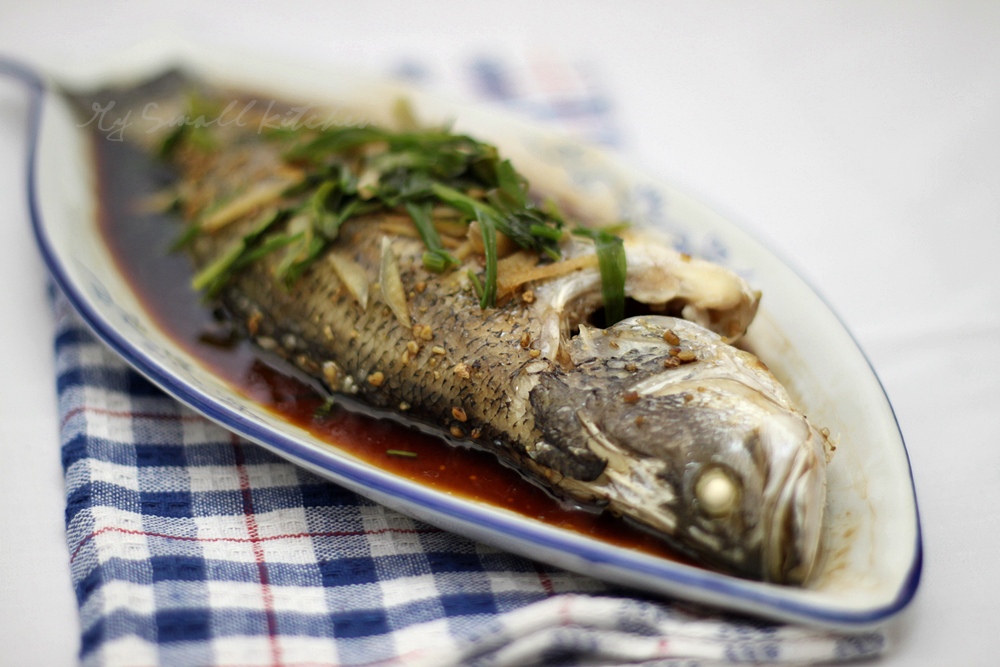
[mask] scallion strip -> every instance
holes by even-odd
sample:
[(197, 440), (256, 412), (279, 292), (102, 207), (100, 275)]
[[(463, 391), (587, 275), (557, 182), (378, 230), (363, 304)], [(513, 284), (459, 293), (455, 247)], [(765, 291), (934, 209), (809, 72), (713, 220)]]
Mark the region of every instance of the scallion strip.
[(457, 265), (460, 263), (444, 249), (439, 234), (434, 226), (431, 214), (432, 208), (431, 201), (419, 205), (408, 201), (404, 206), (415, 225), (420, 236), (428, 250), (423, 257), (424, 266), (433, 272), (442, 272), (450, 265)]
[(200, 225), (196, 224), (191, 224), (186, 227), (182, 233), (172, 244), (169, 249), (170, 252), (176, 252), (186, 247), (194, 241), (202, 232)]
[(485, 278), (483, 288), (483, 293), (480, 300), (480, 305), (482, 309), (495, 307), (496, 303), (497, 283), (497, 265), (498, 261), (497, 250), (497, 232), (493, 217), (482, 212), (476, 217), (480, 227), (484, 249), (485, 263)]
[(285, 284), (290, 286), (315, 262), (330, 243), (330, 241), (320, 236), (316, 236), (311, 239), (305, 249), (305, 256), (301, 259), (291, 264), (282, 272), (280, 266), (277, 275), (285, 279)]
[(484, 290), (483, 285), (478, 276), (470, 269), (467, 273), (467, 277), (468, 276), (478, 297), (481, 301), (484, 294)]
[(348, 126), (326, 131), (305, 144), (294, 148), (286, 154), (286, 158), (292, 160), (311, 160), (317, 162), (321, 161), (324, 157), (352, 150), (364, 145), (387, 138), (387, 133), (377, 128), (369, 126), (363, 127)]
[(283, 234), (269, 237), (257, 246), (252, 249), (247, 250), (234, 264), (232, 268), (235, 270), (242, 268), (252, 263), (273, 252), (299, 240), (302, 235), (287, 235)]
[(606, 326), (611, 326), (624, 318), (625, 286), (627, 267), (626, 257), (622, 239), (604, 230), (596, 230), (585, 228), (578, 228), (572, 233), (594, 239), (601, 278), (602, 294), (604, 305)]
[(197, 291), (205, 290), (207, 296), (211, 296), (218, 292), (224, 285), (230, 274), (238, 265), (242, 266), (241, 261), (255, 246), (258, 240), (275, 224), (285, 219), (289, 213), (288, 209), (283, 209), (264, 216), (258, 224), (247, 234), (231, 246), (220, 257), (196, 274), (192, 280), (192, 287)]
[(412, 451), (404, 450), (389, 449), (385, 451), (387, 455), (405, 458), (417, 458), (417, 453)]
[(449, 262), (446, 255), (444, 255), (438, 252), (427, 251), (423, 253), (422, 259), (424, 267), (428, 270), (435, 273), (442, 273), (449, 267)]
[(483, 202), (477, 200), (451, 187), (436, 182), (431, 185), (431, 189), (434, 195), (446, 203), (456, 208), (471, 219), (477, 219), (481, 213), (495, 218), (499, 216), (498, 212), (491, 206)]
[(206, 290), (209, 295), (213, 294), (224, 282), (226, 276), (232, 267), (247, 249), (246, 239), (240, 239), (227, 249), (224, 253), (194, 276), (191, 283), (194, 290), (198, 291)]
[(486, 267), (486, 271), (480, 303), (481, 308), (488, 308), (496, 306), (497, 247), (497, 221), (500, 215), (492, 206), (476, 200), (454, 189), (439, 183), (433, 183), (432, 188), (433, 193), (445, 202), (453, 206), (479, 223), (483, 242)]
[(560, 241), (564, 232), (556, 227), (552, 227), (545, 225), (536, 223), (530, 225), (529, 230), (532, 236), (556, 242)]
[(496, 168), (496, 173), (499, 190), (514, 204), (519, 207), (524, 208), (527, 204), (527, 197), (521, 177), (516, 171), (509, 160), (498, 161)]

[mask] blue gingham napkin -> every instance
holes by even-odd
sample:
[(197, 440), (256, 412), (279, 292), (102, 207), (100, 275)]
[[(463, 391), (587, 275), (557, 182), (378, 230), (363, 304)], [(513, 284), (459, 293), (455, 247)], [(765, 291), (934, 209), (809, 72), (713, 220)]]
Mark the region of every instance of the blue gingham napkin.
[[(67, 498), (67, 542), (82, 626), (81, 659), (84, 665), (132, 666), (317, 667), (339, 665), (369, 666), (682, 665), (827, 662), (879, 655), (887, 646), (882, 632), (847, 636), (723, 615), (673, 602), (649, 600), (602, 582), (535, 563), (439, 530), (378, 505), (304, 471), (195, 414), (152, 386), (91, 335), (59, 293), (55, 297), (58, 391)], [(539, 116), (565, 117), (571, 126), (603, 141), (614, 137), (609, 108), (577, 69), (550, 62), (566, 76), (533, 76), (495, 61), (479, 60), (466, 71), (463, 80), (479, 94)], [(428, 72), (409, 66), (407, 74), (426, 79)]]

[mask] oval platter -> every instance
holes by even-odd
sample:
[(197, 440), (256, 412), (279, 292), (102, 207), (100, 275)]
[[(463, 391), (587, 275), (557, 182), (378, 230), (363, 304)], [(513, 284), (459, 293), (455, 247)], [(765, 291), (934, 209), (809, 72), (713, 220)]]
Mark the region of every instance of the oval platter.
[(410, 99), (422, 119), (455, 119), (457, 128), (496, 143), (540, 191), (574, 199), (590, 209), (660, 228), (674, 236), (683, 250), (730, 266), (766, 295), (747, 337), (750, 345), (790, 391), (813, 422), (829, 428), (838, 445), (828, 470), (828, 495), (818, 572), (805, 587), (788, 587), (740, 579), (604, 543), (498, 507), (454, 496), (384, 471), (340, 451), (254, 403), (210, 371), (158, 327), (120, 272), (100, 233), (90, 138), (54, 82), (35, 76), (40, 103), (32, 125), (28, 193), (36, 241), (55, 280), (93, 332), (141, 373), (189, 407), (285, 458), (373, 500), (431, 524), (539, 561), (661, 595), (675, 597), (777, 620), (855, 631), (882, 624), (907, 606), (917, 590), (922, 564), (921, 534), (914, 488), (905, 446), (887, 397), (862, 351), (829, 307), (788, 265), (724, 217), (677, 188), (632, 168), (617, 156), (492, 109), (457, 103), (357, 72), (294, 66), (254, 54), (222, 52), (176, 44), (146, 47), (138, 58), (117, 58), (107, 67), (60, 73), (59, 79), (83, 90), (146, 80), (171, 67), (182, 67), (208, 82), (266, 92), (278, 99), (320, 101), (353, 109), (384, 108), (403, 95)]

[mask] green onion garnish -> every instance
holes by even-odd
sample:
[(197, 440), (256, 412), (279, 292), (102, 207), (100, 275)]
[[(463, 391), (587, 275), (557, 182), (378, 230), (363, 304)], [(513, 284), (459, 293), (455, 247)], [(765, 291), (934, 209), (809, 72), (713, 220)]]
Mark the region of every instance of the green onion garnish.
[(428, 201), (420, 204), (408, 201), (405, 206), (428, 250), (423, 256), (423, 263), (428, 270), (438, 273), (445, 271), (449, 266), (459, 264), (458, 260), (451, 256), (444, 248), (431, 216), (432, 203)]
[(495, 307), (497, 287), (496, 283), (497, 273), (497, 234), (493, 219), (489, 214), (481, 213), (477, 219), (480, 226), (484, 249), (486, 275), (480, 300), (481, 309)]
[(482, 283), (477, 275), (470, 269), (467, 274), (480, 301), (482, 301), (485, 294), (485, 290)]
[[(279, 132), (271, 138), (295, 144), (285, 152), (285, 159), (306, 172), (304, 178), (282, 194), (287, 206), (280, 218), (296, 218), (295, 229), (277, 228), (275, 219), (261, 229), (254, 229), (194, 279), (197, 287), (214, 294), (239, 269), (274, 251), (285, 248), (277, 273), (287, 284), (295, 281), (338, 239), (341, 227), (348, 219), (372, 213), (405, 211), (412, 220), (426, 248), (422, 261), (427, 270), (441, 273), (461, 264), (444, 247), (431, 215), (435, 204), (444, 204), (458, 212), (461, 222), (479, 224), (485, 258), (485, 272), (481, 278), (470, 272), (482, 308), (495, 307), (497, 291), (497, 235), (502, 233), (520, 246), (558, 262), (565, 218), (552, 200), (537, 206), (529, 197), (528, 183), (509, 161), (500, 158), (496, 147), (444, 128), (418, 128), (409, 108), (401, 107), (396, 111), (405, 121), (403, 131), (395, 132), (379, 127), (338, 127), (322, 130), (303, 129), (294, 134)], [(602, 280), (602, 292), (609, 324), (624, 316), (625, 256), (621, 240), (610, 231), (580, 230), (574, 232), (595, 240)], [(162, 153), (171, 154), (181, 142), (196, 140), (191, 131), (176, 131), (164, 141)], [(197, 226), (193, 226), (177, 245), (189, 242)], [(192, 97), (192, 105), (206, 109), (206, 102)]]
[(330, 397), (325, 400), (323, 404), (316, 408), (313, 414), (313, 419), (319, 421), (329, 418), (337, 404), (334, 398)]
[(529, 232), (534, 236), (556, 242), (560, 241), (563, 235), (563, 231), (559, 228), (546, 226), (541, 224), (531, 224), (529, 227)]
[(590, 238), (595, 241), (596, 250), (600, 271), (605, 314), (605, 325), (610, 326), (624, 318), (625, 290), (625, 284), (627, 268), (626, 259), (622, 239), (604, 230), (595, 230), (581, 227), (573, 230), (574, 234)]
[(385, 451), (387, 455), (392, 456), (407, 458), (417, 458), (417, 454), (418, 453), (406, 450), (389, 449)]
[[(192, 287), (197, 291), (205, 290), (207, 296), (212, 296), (224, 287), (233, 271), (246, 265), (245, 258), (252, 254), (261, 257), (257, 244), (272, 227), (286, 218), (289, 213), (287, 209), (263, 215), (258, 224), (247, 234), (226, 251), (223, 255), (196, 274), (192, 280)], [(281, 245), (271, 244), (270, 249), (275, 249)]]

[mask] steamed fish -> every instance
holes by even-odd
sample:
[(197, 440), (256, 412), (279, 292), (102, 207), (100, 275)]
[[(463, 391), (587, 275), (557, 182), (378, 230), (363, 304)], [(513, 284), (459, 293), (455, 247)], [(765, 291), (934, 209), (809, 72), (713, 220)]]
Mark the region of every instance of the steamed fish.
[(220, 303), (233, 323), (263, 349), (286, 358), (336, 394), (349, 394), (376, 408), (399, 413), (451, 440), (480, 446), (559, 497), (587, 507), (604, 509), (657, 534), (679, 552), (720, 570), (755, 579), (794, 584), (805, 582), (816, 560), (825, 499), (826, 439), (792, 404), (786, 392), (757, 358), (731, 345), (750, 325), (760, 296), (739, 277), (722, 267), (678, 253), (659, 234), (632, 228), (608, 230), (579, 225), (528, 195), (527, 182), (490, 146), (443, 129), (419, 130), (409, 119), (400, 134), (377, 128), (340, 128), (269, 137), (237, 127), (180, 128), (163, 143), (181, 176), (177, 191), (190, 231), (186, 244), (198, 270), (194, 283)]

